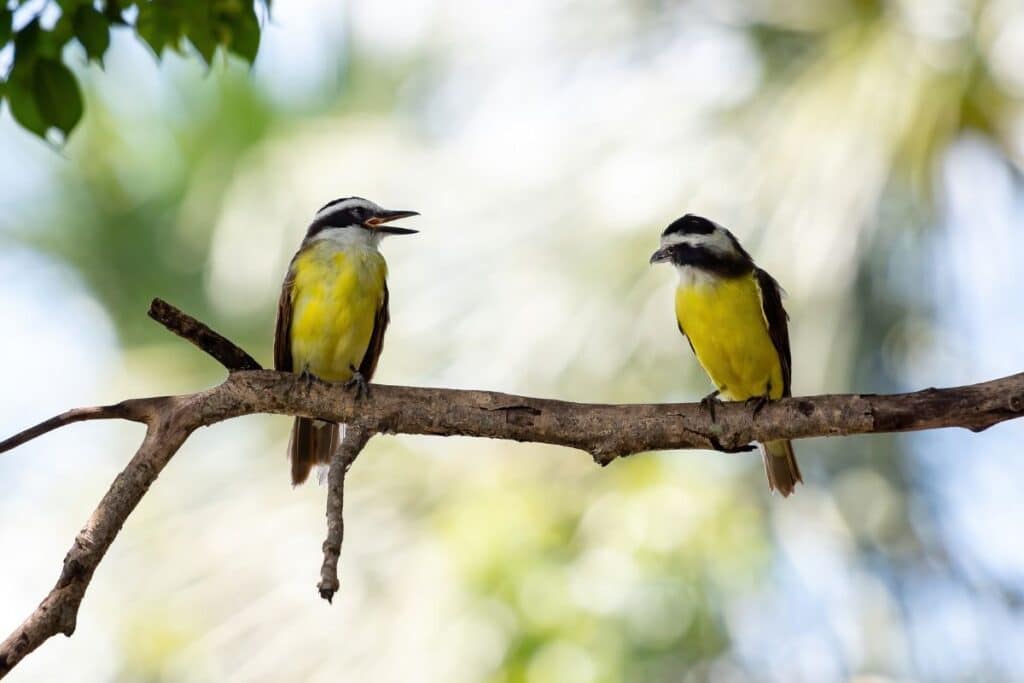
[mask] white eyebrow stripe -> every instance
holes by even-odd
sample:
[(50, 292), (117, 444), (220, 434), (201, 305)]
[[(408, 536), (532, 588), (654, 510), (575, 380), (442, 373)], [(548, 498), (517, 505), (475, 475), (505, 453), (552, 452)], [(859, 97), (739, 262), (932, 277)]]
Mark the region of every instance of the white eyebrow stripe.
[(323, 208), (315, 214), (314, 221), (333, 214), (342, 212), (359, 207), (374, 210), (380, 209), (373, 202), (360, 198), (349, 198), (334, 204), (332, 204)]
[(696, 247), (703, 247), (715, 252), (726, 254), (736, 252), (735, 247), (727, 232), (722, 228), (717, 228), (714, 232), (707, 234), (684, 234), (676, 233), (668, 235), (662, 238), (662, 246), (666, 247), (678, 244), (685, 244)]

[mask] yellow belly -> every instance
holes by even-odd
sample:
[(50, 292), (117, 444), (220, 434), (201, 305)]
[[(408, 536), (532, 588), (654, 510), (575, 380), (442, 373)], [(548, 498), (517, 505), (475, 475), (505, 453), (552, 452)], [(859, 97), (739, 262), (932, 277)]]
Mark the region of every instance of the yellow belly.
[(781, 365), (763, 316), (758, 288), (752, 274), (734, 278), (716, 278), (694, 283), (681, 284), (676, 294), (676, 313), (678, 321), (690, 340), (698, 360), (724, 398), (730, 400), (744, 400), (751, 397), (767, 395), (772, 399), (782, 397), (783, 385)]
[(382, 256), (374, 250), (359, 248), (341, 250), (326, 240), (313, 245), (297, 258), (294, 264), (295, 281), (292, 292), (291, 348), (294, 371), (300, 372), (304, 369), (326, 381), (346, 381), (352, 377), (352, 367), (359, 368), (372, 336), (376, 315), (383, 302), (386, 273), (386, 265)]

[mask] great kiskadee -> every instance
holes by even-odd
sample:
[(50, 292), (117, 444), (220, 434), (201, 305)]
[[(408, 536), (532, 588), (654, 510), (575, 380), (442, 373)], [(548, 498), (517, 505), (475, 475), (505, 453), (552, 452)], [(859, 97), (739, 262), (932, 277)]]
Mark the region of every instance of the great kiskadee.
[[(282, 287), (277, 317), (274, 352), (276, 369), (298, 373), (331, 382), (341, 382), (363, 394), (375, 371), (389, 319), (389, 294), (386, 282), (387, 266), (377, 247), (384, 236), (417, 233), (411, 229), (388, 225), (390, 221), (417, 215), (414, 211), (389, 211), (364, 198), (350, 197), (331, 201), (317, 212), (298, 251), (292, 259)], [(293, 486), (304, 482), (315, 464), (329, 464), (341, 441), (339, 424), (308, 418), (295, 418), (289, 445)]]
[[(678, 272), (679, 282), (675, 297), (675, 311), (679, 330), (688, 340), (694, 354), (716, 388), (703, 402), (713, 415), (717, 395), (730, 400), (752, 402), (755, 414), (769, 400), (791, 395), (791, 357), (788, 333), (788, 317), (782, 305), (780, 287), (773, 277), (758, 267), (730, 231), (704, 217), (688, 214), (670, 224), (661, 235), (660, 248), (650, 257), (650, 263), (671, 262)], [(789, 440), (779, 440), (761, 444), (769, 488), (787, 497), (802, 478)]]

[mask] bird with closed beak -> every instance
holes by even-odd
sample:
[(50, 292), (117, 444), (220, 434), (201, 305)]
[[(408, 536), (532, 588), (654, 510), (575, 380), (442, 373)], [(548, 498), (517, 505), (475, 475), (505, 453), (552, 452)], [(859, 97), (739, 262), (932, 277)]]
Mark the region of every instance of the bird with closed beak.
[[(718, 396), (730, 400), (751, 402), (755, 416), (767, 401), (791, 395), (791, 357), (788, 332), (788, 317), (783, 307), (781, 289), (773, 277), (757, 266), (732, 233), (709, 219), (688, 213), (671, 224), (661, 234), (660, 248), (649, 258), (652, 264), (665, 262), (674, 265), (679, 277), (675, 298), (675, 312), (679, 330), (687, 339), (694, 354), (716, 388), (702, 402), (714, 416), (714, 406)], [(802, 479), (790, 440), (778, 440), (761, 444), (769, 489), (788, 497)]]
[[(389, 293), (386, 282), (387, 265), (378, 248), (385, 236), (414, 234), (419, 231), (393, 225), (392, 221), (420, 214), (413, 211), (387, 210), (359, 196), (332, 200), (317, 212), (288, 268), (279, 300), (274, 349), (275, 368), (346, 385), (360, 397), (366, 394), (382, 349), (384, 335), (389, 322)], [(304, 482), (315, 465), (328, 465), (341, 443), (343, 424), (299, 416), (294, 422), (288, 448), (293, 486)]]

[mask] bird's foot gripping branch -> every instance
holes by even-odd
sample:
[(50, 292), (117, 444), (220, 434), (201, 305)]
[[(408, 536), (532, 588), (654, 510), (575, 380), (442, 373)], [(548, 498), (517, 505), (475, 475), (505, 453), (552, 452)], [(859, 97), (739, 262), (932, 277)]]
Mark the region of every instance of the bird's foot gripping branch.
[(144, 440), (72, 543), (55, 586), (23, 623), (0, 646), (0, 678), (7, 674), (23, 658), (56, 633), (72, 634), (82, 599), (96, 569), (129, 515), (172, 457), (195, 429), (244, 415), (264, 413), (311, 417), (348, 424), (344, 441), (330, 464), (327, 492), (327, 535), (318, 590), (330, 602), (339, 586), (337, 568), (343, 534), (342, 503), (345, 473), (370, 438), (379, 433), (458, 435), (556, 444), (586, 451), (602, 466), (619, 457), (645, 451), (694, 448), (734, 451), (756, 441), (961, 427), (976, 431), (1024, 415), (1024, 373), (974, 385), (894, 395), (833, 395), (788, 398), (768, 403), (756, 416), (742, 402), (717, 405), (714, 418), (698, 403), (627, 405), (584, 404), (479, 391), (373, 385), (371, 396), (358, 400), (342, 387), (288, 373), (263, 370), (251, 356), (218, 333), (157, 298), (150, 307), (150, 316), (216, 359), (229, 371), (226, 380), (213, 388), (186, 395), (131, 399), (107, 406), (74, 409), (47, 420), (0, 443), (2, 453), (59, 427), (86, 420), (123, 419), (146, 424)]

